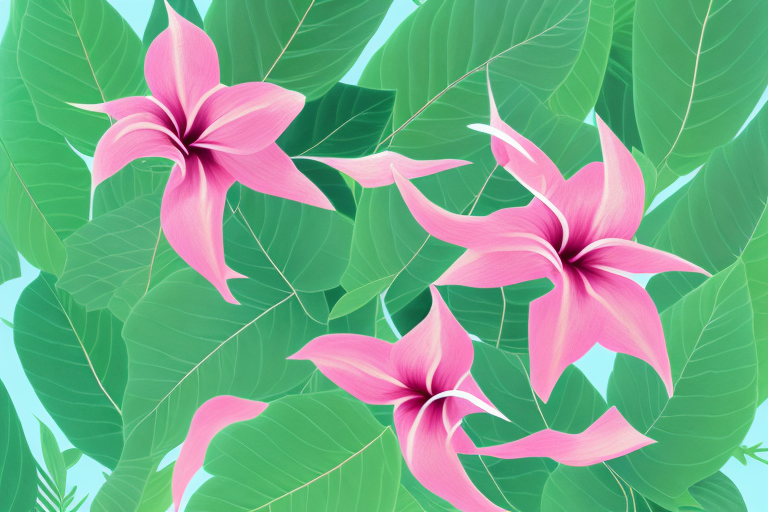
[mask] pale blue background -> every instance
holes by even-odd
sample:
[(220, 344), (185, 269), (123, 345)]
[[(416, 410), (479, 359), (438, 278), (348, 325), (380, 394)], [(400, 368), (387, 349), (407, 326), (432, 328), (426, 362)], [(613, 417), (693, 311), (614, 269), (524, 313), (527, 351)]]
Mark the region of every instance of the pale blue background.
[[(0, 322), (0, 376), (5, 384), (17, 409), (32, 452), (41, 464), (43, 463), (39, 440), (37, 417), (51, 427), (63, 449), (72, 447), (42, 406), (26, 378), (14, 348), (11, 329)], [(722, 470), (739, 486), (751, 512), (763, 512), (768, 510), (768, 467), (751, 460), (746, 468), (732, 458)], [(382, 25), (363, 53), (360, 59), (343, 80), (354, 85), (371, 56), (386, 40), (403, 19), (416, 8), (412, 0), (395, 0)], [(614, 357), (613, 353), (597, 346), (577, 364), (604, 396)], [(91, 459), (84, 457), (70, 472), (69, 483), (77, 485), (79, 497), (89, 492), (91, 500), (104, 480), (102, 473), (106, 469)], [(12, 320), (14, 307), (21, 292), (38, 274), (37, 270), (22, 260), (22, 277), (0, 286), (0, 317)], [(152, 7), (152, 0), (109, 0), (141, 37)], [(745, 441), (749, 445), (768, 440), (768, 403), (759, 408), (754, 424)], [(4, 31), (9, 14), (9, 0), (0, 0), (0, 37)], [(212, 0), (196, 0), (196, 4), (203, 16)], [(206, 475), (199, 474), (194, 480), (186, 495), (190, 496), (194, 486), (201, 484)], [(692, 177), (693, 173), (669, 188), (674, 190)], [(175, 450), (163, 463), (168, 463), (178, 454)], [(768, 90), (757, 108), (768, 100)]]

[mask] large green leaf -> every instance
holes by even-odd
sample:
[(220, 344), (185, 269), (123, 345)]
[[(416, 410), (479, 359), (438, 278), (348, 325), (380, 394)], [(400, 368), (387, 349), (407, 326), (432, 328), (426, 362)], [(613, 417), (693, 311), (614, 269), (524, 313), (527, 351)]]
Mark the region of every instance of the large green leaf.
[(8, 233), (4, 225), (0, 223), (0, 284), (11, 280), (21, 276), (20, 262), (18, 254)]
[(744, 263), (738, 262), (686, 296), (661, 315), (672, 371), (674, 395), (669, 399), (659, 376), (648, 364), (626, 355), (617, 356), (608, 391), (609, 403), (615, 404), (632, 426), (658, 443), (607, 463), (625, 481), (651, 500), (671, 510), (696, 504), (686, 489), (718, 470), (728, 459), (747, 433), (754, 417), (757, 399), (756, 358), (750, 302)]
[(302, 111), (278, 140), (278, 145), (291, 156), (309, 155), (314, 156), (357, 157), (372, 153), (381, 140), (386, 127), (391, 118), (395, 95), (392, 91), (370, 89), (339, 83), (331, 88), (324, 96), (306, 104)]
[[(542, 499), (542, 512), (588, 511), (593, 512), (661, 512), (665, 510), (649, 500), (624, 482), (604, 464), (587, 467), (579, 467), (559, 466), (547, 481)], [(738, 489), (730, 479), (721, 472), (717, 472), (690, 487), (689, 491), (699, 504), (703, 512), (747, 512), (746, 505)]]
[[(455, 212), (485, 214), (501, 207), (523, 205), (531, 196), (504, 171), (494, 172), (495, 162), (489, 149), (489, 137), (466, 129), (467, 123), (487, 122), (489, 113), (485, 72), (487, 66), (502, 119), (545, 149), (567, 175), (597, 157), (598, 143), (595, 129), (569, 117), (555, 115), (542, 104), (566, 77), (578, 57), (586, 32), (589, 2), (576, 0), (565, 2), (539, 2), (512, 0), (490, 4), (473, 1), (427, 2), (404, 21), (367, 65), (359, 85), (397, 91), (393, 115), (394, 131), (379, 145), (415, 158), (464, 158), (476, 164), (418, 180), (417, 185), (435, 202)], [(387, 303), (393, 314), (413, 300), (461, 254), (461, 250), (433, 239), (414, 221), (394, 187), (363, 190), (359, 200), (350, 264), (341, 283), (349, 293), (339, 301), (332, 316), (341, 316), (365, 304), (388, 287)]]
[[(129, 376), (124, 402), (125, 447), (119, 464), (95, 498), (92, 511), (134, 511), (154, 469), (166, 453), (183, 441), (194, 413), (201, 404), (214, 396), (225, 394), (269, 401), (303, 385), (313, 371), (311, 363), (288, 362), (285, 358), (295, 352), (311, 339), (328, 331), (326, 325), (314, 322), (306, 314), (295, 293), (272, 267), (264, 267), (260, 272), (258, 279), (232, 280), (230, 286), (241, 305), (227, 304), (213, 286), (192, 269), (178, 271), (150, 290), (133, 309), (126, 322), (123, 333), (129, 353)], [(247, 271), (239, 262), (233, 260), (229, 262), (236, 271)], [(228, 256), (238, 251), (231, 245), (227, 250)]]
[(595, 108), (596, 112), (627, 147), (642, 149), (642, 145), (635, 117), (632, 70), (632, 36), (635, 0), (616, 0), (614, 7), (613, 32), (609, 57), (605, 75)]
[(67, 103), (93, 104), (141, 94), (144, 89), (142, 43), (129, 25), (106, 0), (28, 0), (29, 4), (23, 20), (19, 43), (18, 65), (33, 102), (40, 122), (60, 132), (80, 152), (93, 156), (97, 141), (110, 125), (107, 115), (81, 110)]
[(164, 188), (169, 176), (171, 165), (167, 160), (152, 158), (136, 160), (98, 185), (94, 191), (93, 200), (93, 219), (114, 210), (141, 196), (150, 195)]
[(0, 458), (3, 462), (0, 474), (0, 510), (11, 512), (28, 512), (34, 508), (37, 492), (36, 463), (30, 451), (15, 408), (11, 400), (4, 383), (0, 380)]
[(398, 493), (400, 474), (400, 449), (393, 431), (377, 422), (364, 405), (356, 400), (332, 392), (300, 396), (290, 396), (274, 402), (256, 419), (231, 426), (215, 437), (208, 450), (204, 470), (213, 475), (191, 498), (186, 510), (198, 512), (229, 512), (249, 510), (376, 512), (392, 512)]
[(72, 295), (76, 301), (88, 310), (109, 308), (120, 320), (125, 320), (133, 306), (154, 286), (172, 273), (187, 266), (168, 243), (160, 228), (160, 201), (162, 193), (158, 192), (153, 195), (140, 197), (123, 206), (101, 216), (81, 228), (66, 241), (68, 259), (58, 286)]
[[(475, 359), (472, 369), (472, 374), (489, 399), (512, 421), (508, 423), (494, 419), (489, 415), (475, 415), (465, 418), (465, 430), (480, 445), (491, 445), (512, 441), (547, 428), (572, 433), (582, 432), (607, 409), (605, 401), (580, 371), (572, 367), (565, 372), (558, 382), (549, 401), (545, 404), (536, 398), (530, 383), (527, 357), (501, 351), (481, 343), (475, 343)], [(550, 459), (530, 458), (511, 460), (496, 459), (491, 457), (462, 456), (462, 460), (475, 484), (500, 507), (525, 511), (539, 511), (542, 491), (549, 476), (558, 465)]]
[(175, 463), (172, 463), (162, 469), (154, 472), (150, 477), (144, 490), (138, 507), (136, 512), (167, 512), (172, 504), (172, 479)]
[(14, 315), (14, 337), (16, 349), (27, 376), (41, 402), (73, 445), (105, 466), (115, 468), (122, 449), (122, 405), (127, 376), (127, 353), (121, 334), (123, 324), (105, 310), (89, 311), (75, 302), (67, 292), (56, 289), (56, 278), (49, 274), (43, 273), (21, 293)]
[(569, 74), (565, 80), (551, 96), (547, 104), (553, 112), (570, 116), (582, 121), (595, 105), (603, 82), (611, 48), (611, 41), (614, 28), (614, 4), (616, 0), (590, 0), (589, 20), (585, 37), (580, 54)]
[[(638, 241), (671, 252), (699, 265), (713, 273), (723, 270), (739, 258), (745, 260), (755, 321), (754, 330), (759, 356), (760, 377), (768, 367), (768, 326), (765, 321), (766, 273), (765, 240), (768, 235), (768, 220), (765, 213), (768, 199), (768, 111), (765, 107), (737, 138), (725, 146), (714, 151), (705, 165), (687, 187), (671, 198), (674, 208), (670, 213), (652, 211), (638, 232)], [(704, 280), (702, 275), (688, 273), (664, 273), (652, 278), (646, 287), (662, 311)], [(760, 402), (768, 398), (768, 379), (760, 378)], [(656, 227), (651, 228), (648, 223), (655, 223)], [(665, 201), (659, 208), (665, 208)]]
[(214, 0), (205, 17), (205, 28), (218, 49), (222, 83), (229, 84), (256, 81), (268, 81), (303, 94), (310, 100), (317, 99), (328, 91), (353, 65), (379, 26), (390, 5), (390, 0)]
[(90, 174), (85, 164), (72, 150), (60, 135), (38, 123), (34, 107), (17, 67), (16, 52), (22, 16), (27, 2), (16, 0), (12, 4), (10, 21), (0, 46), (0, 223), (5, 224), (13, 244), (29, 263), (48, 272), (60, 274), (63, 269), (66, 256), (62, 241), (70, 234), (87, 221), (89, 208)]
[[(142, 42), (145, 53), (152, 42), (160, 33), (168, 27), (168, 16), (166, 6), (166, 0), (154, 0), (153, 7), (142, 38)], [(195, 5), (194, 0), (167, 0), (170, 5), (178, 14), (203, 29), (203, 20)]]
[(663, 190), (678, 177), (686, 174), (705, 162), (712, 151), (732, 139), (747, 118), (768, 84), (768, 32), (764, 30), (768, 20), (768, 4), (762, 0), (677, 2), (662, 0), (637, 1), (634, 18), (633, 59), (633, 77), (637, 123), (643, 144), (643, 150), (658, 169), (657, 191)]

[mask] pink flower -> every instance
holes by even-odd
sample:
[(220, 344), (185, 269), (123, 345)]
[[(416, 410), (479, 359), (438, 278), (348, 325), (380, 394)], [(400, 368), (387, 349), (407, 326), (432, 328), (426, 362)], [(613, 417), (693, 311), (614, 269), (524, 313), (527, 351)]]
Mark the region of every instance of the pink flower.
[(194, 415), (189, 430), (174, 468), (172, 479), (172, 493), (175, 510), (177, 511), (186, 488), (193, 477), (203, 465), (207, 448), (216, 434), (226, 427), (233, 423), (252, 419), (258, 416), (267, 408), (268, 404), (263, 402), (249, 400), (227, 395), (223, 395), (212, 398), (201, 405)]
[(502, 209), (485, 217), (460, 216), (446, 211), (431, 203), (404, 177), (396, 175), (396, 183), (413, 216), (425, 230), (437, 238), (469, 249), (434, 283), (438, 285), (460, 285), (479, 288), (504, 286), (545, 277), (555, 284), (553, 291), (530, 303), (529, 344), (532, 386), (546, 403), (557, 380), (567, 366), (580, 358), (596, 343), (614, 351), (628, 354), (648, 362), (662, 378), (671, 397), (673, 390), (670, 366), (660, 319), (653, 302), (642, 287), (630, 279), (630, 273), (654, 273), (670, 271), (708, 272), (676, 256), (631, 241), (643, 217), (644, 187), (642, 173), (631, 155), (599, 117), (597, 121), (604, 161), (589, 164), (566, 181), (552, 162), (541, 150), (499, 119), (489, 84), (491, 126), (472, 124), (471, 128), (491, 134), (491, 148), (497, 161), (535, 196), (527, 207)]
[(548, 457), (569, 465), (589, 465), (622, 455), (654, 442), (633, 429), (615, 409), (609, 410), (583, 433), (574, 435), (548, 430), (541, 431), (520, 440), (496, 446), (477, 448), (461, 428), (461, 421), (467, 414), (485, 412), (507, 420), (482, 392), (470, 373), (473, 357), (473, 346), (469, 337), (450, 312), (436, 288), (431, 286), (433, 305), (427, 317), (397, 343), (393, 344), (371, 337), (351, 334), (331, 334), (316, 338), (288, 359), (310, 359), (326, 377), (360, 400), (372, 404), (391, 404), (395, 406), (394, 414), (395, 426), (404, 458), (415, 477), (428, 489), (463, 511), (496, 511), (503, 510), (492, 503), (474, 486), (461, 465), (457, 453), (488, 455), (501, 458)]

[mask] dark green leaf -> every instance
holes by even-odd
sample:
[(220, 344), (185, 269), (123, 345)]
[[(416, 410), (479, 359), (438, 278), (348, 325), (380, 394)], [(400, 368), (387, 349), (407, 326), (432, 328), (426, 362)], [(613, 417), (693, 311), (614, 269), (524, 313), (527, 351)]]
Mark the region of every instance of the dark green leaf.
[(756, 360), (750, 301), (744, 264), (739, 261), (686, 296), (661, 315), (672, 371), (674, 395), (668, 398), (658, 374), (646, 363), (625, 355), (618, 355), (608, 387), (608, 403), (615, 404), (634, 428), (658, 442), (607, 463), (625, 481), (651, 500), (671, 510), (684, 506), (696, 506), (688, 491), (690, 486), (715, 472), (726, 462), (748, 431), (754, 416), (757, 398)]
[(680, 176), (687, 174), (706, 161), (712, 151), (731, 140), (745, 121), (768, 84), (768, 31), (763, 30), (768, 23), (768, 4), (762, 0), (678, 2), (663, 0), (639, 1), (635, 9), (632, 63), (637, 124), (642, 138), (644, 152), (657, 168), (659, 175), (656, 187), (658, 193)]
[(28, 512), (34, 508), (37, 492), (36, 463), (31, 453), (23, 432), (16, 410), (2, 381), (0, 382), (0, 458), (3, 462), (0, 474), (0, 510), (11, 512)]
[[(377, 422), (360, 402), (332, 392), (301, 396), (290, 396), (274, 402), (256, 419), (233, 425), (214, 438), (206, 456), (205, 471), (213, 475), (191, 498), (186, 510), (198, 512), (230, 512), (246, 510), (329, 511), (392, 512), (398, 492), (400, 477), (400, 449), (393, 431)], [(258, 447), (258, 451), (244, 450), (243, 446)]]
[(127, 378), (127, 357), (125, 345), (121, 337), (122, 323), (105, 310), (87, 312), (65, 291), (56, 289), (56, 280), (52, 275), (43, 273), (22, 292), (16, 308), (14, 337), (16, 349), (27, 376), (41, 402), (73, 445), (105, 466), (115, 468), (122, 449), (122, 400)]
[(379, 26), (390, 5), (392, 0), (214, 0), (205, 17), (205, 28), (217, 47), (221, 69), (221, 82), (230, 85), (244, 82), (268, 81), (303, 94), (311, 101), (322, 96), (351, 68)]
[(97, 142), (110, 125), (107, 115), (77, 109), (67, 103), (95, 104), (129, 96), (141, 95), (145, 88), (143, 74), (143, 58), (141, 41), (128, 24), (106, 0), (29, 0), (20, 35), (18, 61), (22, 76), (32, 98), (40, 122), (60, 132), (78, 151), (92, 156)]
[[(165, 0), (155, 0), (153, 6), (152, 10), (143, 35), (142, 41), (145, 54), (153, 40), (164, 30), (168, 27), (168, 16), (165, 4)], [(193, 0), (168, 0), (169, 4), (178, 14), (199, 27), (203, 29), (203, 20), (198, 11)]]

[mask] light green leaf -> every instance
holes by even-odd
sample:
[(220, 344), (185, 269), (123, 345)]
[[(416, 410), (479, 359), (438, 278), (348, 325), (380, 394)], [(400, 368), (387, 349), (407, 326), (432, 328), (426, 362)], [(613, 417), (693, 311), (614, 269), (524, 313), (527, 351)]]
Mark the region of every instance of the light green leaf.
[(278, 145), (291, 156), (309, 155), (314, 156), (357, 157), (373, 153), (390, 121), (395, 97), (395, 92), (370, 89), (339, 83), (331, 88), (325, 95), (314, 101), (307, 103), (302, 111), (278, 140)]
[[(165, 0), (155, 0), (153, 6), (152, 10), (143, 35), (142, 41), (144, 52), (145, 53), (153, 40), (164, 30), (168, 27), (168, 16), (165, 4)], [(203, 29), (203, 20), (195, 5), (194, 0), (168, 0), (169, 4), (178, 14), (199, 27)]]
[(590, 0), (589, 20), (584, 41), (578, 58), (566, 79), (550, 97), (547, 105), (554, 113), (567, 115), (582, 122), (595, 105), (602, 85), (608, 62), (613, 30), (615, 0)]
[[(187, 433), (194, 411), (208, 399), (223, 394), (269, 401), (304, 386), (314, 368), (310, 362), (288, 362), (285, 358), (297, 351), (312, 338), (327, 332), (327, 325), (311, 321), (293, 292), (273, 267), (263, 267), (255, 279), (230, 280), (230, 287), (241, 305), (228, 304), (211, 284), (192, 269), (178, 271), (150, 290), (133, 309), (126, 322), (123, 334), (130, 354), (129, 373), (123, 408), (125, 447), (119, 464), (95, 498), (92, 511), (135, 511), (155, 467), (168, 452), (182, 442)], [(229, 261), (234, 270), (247, 271), (239, 262)], [(238, 249), (228, 245), (227, 255), (238, 255)]]
[(268, 81), (303, 94), (311, 101), (322, 96), (351, 68), (379, 26), (392, 0), (214, 0), (205, 17), (205, 28), (217, 47), (221, 69), (221, 81), (227, 85), (255, 81)]
[(8, 232), (4, 225), (0, 222), (0, 284), (11, 280), (21, 276), (20, 262), (19, 257)]
[[(290, 396), (274, 402), (256, 419), (233, 425), (215, 437), (208, 450), (204, 470), (215, 476), (204, 483), (192, 497), (187, 507), (190, 512), (221, 512), (273, 510), (300, 511), (391, 512), (394, 507), (400, 480), (400, 449), (393, 431), (377, 422), (359, 401), (332, 392), (300, 396)], [(259, 448), (243, 450), (243, 446)]]
[(753, 420), (757, 399), (756, 358), (750, 301), (744, 264), (738, 261), (686, 296), (661, 315), (672, 372), (674, 395), (668, 399), (660, 378), (648, 364), (626, 355), (618, 355), (608, 387), (608, 402), (617, 406), (634, 428), (658, 442), (607, 463), (624, 480), (652, 501), (672, 510), (685, 506), (696, 506), (688, 491), (689, 486), (720, 469), (743, 439)]
[(413, 496), (408, 491), (408, 490), (401, 485), (398, 491), (397, 497), (393, 511), (394, 512), (425, 512), (425, 510)]
[(58, 286), (72, 295), (76, 301), (89, 311), (108, 308), (119, 318), (124, 321), (132, 308), (149, 290), (175, 271), (187, 267), (168, 243), (162, 232), (160, 224), (160, 203), (162, 191), (149, 196), (143, 196), (97, 218), (84, 226), (66, 240), (68, 259)]
[(663, 190), (679, 176), (687, 174), (706, 161), (712, 151), (731, 140), (745, 121), (768, 84), (768, 33), (764, 29), (768, 21), (768, 3), (761, 0), (746, 0), (739, 2), (716, 0), (693, 2), (670, 2), (666, 0), (649, 0), (637, 3), (635, 10), (633, 48), (633, 74), (636, 114), (644, 152), (658, 169), (657, 192)]
[(38, 123), (34, 107), (18, 71), (16, 54), (20, 25), (26, 2), (13, 1), (9, 24), (0, 46), (0, 224), (4, 224), (15, 247), (31, 265), (57, 275), (62, 272), (66, 256), (62, 241), (87, 221), (89, 208), (90, 174), (85, 164), (72, 150), (60, 135)]
[(93, 219), (97, 218), (122, 206), (139, 197), (151, 195), (165, 188), (170, 172), (171, 165), (168, 161), (163, 159), (148, 158), (134, 161), (97, 186), (94, 192), (93, 203)]
[(172, 479), (175, 463), (172, 463), (160, 470), (152, 473), (143, 492), (140, 502), (136, 512), (165, 512), (172, 506)]
[[(495, 162), (489, 148), (489, 137), (466, 128), (467, 124), (488, 121), (489, 109), (486, 81), (487, 66), (501, 117), (548, 153), (567, 176), (584, 164), (598, 158), (599, 152), (596, 130), (570, 117), (555, 115), (542, 104), (565, 79), (577, 58), (587, 29), (589, 1), (545, 2), (532, 3), (509, 1), (480, 4), (476, 1), (427, 2), (405, 20), (369, 62), (359, 83), (364, 87), (396, 90), (392, 132), (378, 149), (389, 149), (417, 159), (461, 158), (475, 163), (415, 181), (418, 187), (432, 200), (454, 212), (483, 215), (502, 207), (521, 206), (530, 200), (530, 195), (503, 170), (495, 173)], [(394, 186), (363, 190), (359, 200), (350, 264), (341, 283), (351, 295), (338, 301), (345, 313), (368, 302), (387, 288), (387, 305), (393, 314), (413, 300), (459, 256), (463, 250), (433, 239), (414, 221)], [(403, 64), (403, 55), (408, 56), (408, 65)]]
[(0, 438), (0, 459), (3, 463), (0, 473), (0, 510), (11, 512), (28, 512), (33, 509), (37, 492), (36, 463), (31, 453), (23, 432), (16, 410), (11, 400), (4, 383), (0, 381)]
[(43, 457), (46, 467), (54, 482), (59, 495), (63, 497), (66, 492), (67, 470), (64, 458), (53, 433), (43, 422), (38, 420), (40, 428), (40, 435)]
[(632, 64), (632, 34), (635, 4), (635, 0), (616, 0), (614, 7), (613, 33), (608, 63), (600, 92), (595, 107), (596, 112), (624, 144), (626, 147), (642, 149), (642, 145), (636, 122), (633, 91)]
[(741, 259), (744, 263), (746, 272), (753, 313), (754, 334), (757, 353), (758, 372), (758, 404), (762, 404), (768, 397), (768, 209), (763, 214), (755, 229), (755, 233), (742, 254)]
[(108, 468), (115, 468), (122, 449), (122, 399), (127, 377), (127, 353), (120, 333), (124, 325), (105, 310), (98, 310), (87, 313), (66, 291), (56, 289), (56, 277), (43, 273), (22, 292), (17, 305), (14, 318), (14, 337), (16, 349), (27, 376), (41, 402), (73, 445)]
[(18, 64), (41, 123), (58, 131), (79, 151), (92, 156), (98, 140), (110, 125), (107, 115), (81, 110), (67, 103), (95, 104), (129, 96), (141, 95), (145, 88), (143, 74), (143, 57), (141, 41), (128, 24), (106, 0), (28, 0), (29, 4), (23, 20), (19, 42)]
[(82, 451), (75, 448), (65, 450), (62, 454), (65, 462), (65, 466), (67, 470), (68, 470), (74, 466), (79, 461), (83, 454)]
[(645, 197), (644, 208), (647, 210), (650, 205), (653, 201), (657, 176), (657, 172), (655, 167), (645, 154), (636, 148), (632, 147), (632, 155), (640, 168), (643, 176)]
[[(477, 444), (485, 446), (513, 441), (547, 428), (570, 433), (582, 432), (607, 410), (605, 401), (578, 369), (570, 366), (559, 380), (548, 402), (544, 404), (535, 396), (530, 383), (527, 356), (507, 353), (481, 343), (475, 343), (475, 359), (471, 372), (483, 391), (499, 410), (512, 420), (508, 423), (486, 415), (472, 415), (465, 419), (465, 429)], [(548, 478), (558, 465), (550, 459), (532, 458), (506, 460), (489, 457), (462, 456), (462, 461), (473, 481), (487, 497), (503, 508), (539, 512), (543, 489)]]

